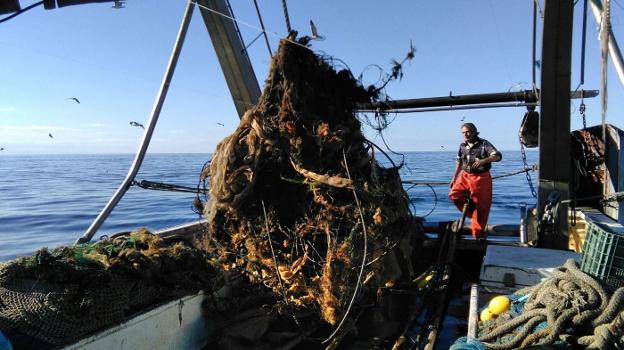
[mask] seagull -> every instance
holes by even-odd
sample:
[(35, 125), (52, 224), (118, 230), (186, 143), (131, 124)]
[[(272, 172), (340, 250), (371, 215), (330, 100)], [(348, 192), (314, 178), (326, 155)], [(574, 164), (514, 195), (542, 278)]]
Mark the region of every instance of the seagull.
[(51, 138), (53, 138), (53, 135), (50, 133), (47, 135)]
[(313, 40), (317, 40), (321, 41), (325, 39), (325, 37), (319, 35), (316, 27), (312, 20), (310, 20), (310, 26)]
[(78, 98), (74, 97), (71, 97), (66, 99), (67, 100), (73, 100), (77, 103), (80, 104), (80, 100), (79, 102)]
[(465, 120), (465, 116), (462, 116), (461, 120), (460, 118), (460, 121), (464, 121)]
[(123, 0), (115, 0), (113, 5), (112, 8), (116, 9), (120, 9), (125, 8), (125, 1)]
[(218, 122), (216, 124), (221, 126), (225, 126), (224, 125), (223, 123)]
[(129, 124), (133, 126), (139, 127), (143, 129), (145, 129), (143, 124), (139, 123), (135, 121), (130, 121)]
[(445, 149), (445, 146), (442, 145), (441, 147), (440, 145), (441, 149)]

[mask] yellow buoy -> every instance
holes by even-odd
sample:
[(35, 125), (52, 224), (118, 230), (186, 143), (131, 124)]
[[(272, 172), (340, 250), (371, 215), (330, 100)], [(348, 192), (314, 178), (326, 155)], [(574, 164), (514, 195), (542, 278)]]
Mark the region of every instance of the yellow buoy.
[(434, 276), (434, 274), (432, 273), (426, 276), (422, 279), (418, 281), (417, 286), (420, 289), (422, 289), (426, 287), (433, 278)]
[(481, 312), (480, 317), (481, 321), (487, 321), (491, 319), (493, 317), (495, 317), (495, 315), (494, 315), (490, 312), (489, 308), (486, 308)]
[(492, 314), (497, 315), (499, 315), (509, 310), (511, 303), (509, 299), (505, 296), (497, 296), (490, 300), (490, 302), (488, 308)]

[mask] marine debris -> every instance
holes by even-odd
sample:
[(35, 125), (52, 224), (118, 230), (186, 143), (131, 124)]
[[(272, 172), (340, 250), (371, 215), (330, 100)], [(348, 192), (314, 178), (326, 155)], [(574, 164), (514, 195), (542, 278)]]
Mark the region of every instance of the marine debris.
[[(279, 51), (274, 55), (263, 92), (258, 103), (246, 112), (236, 130), (218, 145), (209, 168), (202, 176), (210, 178), (210, 198), (203, 212), (209, 222), (204, 244), (213, 261), (227, 271), (243, 274), (251, 285), (263, 286), (272, 292), (275, 300), (273, 311), (288, 317), (294, 326), (305, 322), (307, 333), (314, 325), (326, 331), (322, 337), (336, 339), (354, 329), (355, 322), (375, 304), (378, 288), (409, 280), (413, 274), (412, 263), (415, 248), (419, 243), (417, 223), (410, 214), (407, 196), (403, 189), (398, 172), (399, 166), (384, 169), (375, 158), (375, 147), (362, 135), (361, 124), (354, 110), (356, 103), (371, 102), (378, 98), (379, 90), (361, 86), (348, 70), (337, 71), (325, 60), (306, 47), (304, 41), (295, 42), (295, 33), (281, 41)], [(370, 317), (373, 334), (390, 325), (399, 328), (390, 315), (380, 313)]]
[(9, 338), (16, 349), (45, 348), (68, 344), (83, 336), (107, 326), (118, 324), (126, 317), (147, 306), (179, 296), (185, 296), (203, 289), (210, 291), (218, 274), (207, 262), (202, 252), (179, 240), (162, 239), (143, 228), (134, 232), (72, 247), (60, 247), (50, 251), (44, 247), (34, 255), (16, 259), (0, 265), (0, 328)]

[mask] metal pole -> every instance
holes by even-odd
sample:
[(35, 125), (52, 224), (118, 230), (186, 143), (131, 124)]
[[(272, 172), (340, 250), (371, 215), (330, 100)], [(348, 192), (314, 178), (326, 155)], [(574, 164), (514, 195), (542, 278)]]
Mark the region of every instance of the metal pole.
[(520, 225), (519, 229), (520, 243), (524, 245), (528, 243), (527, 226), (527, 216), (528, 212), (526, 204), (522, 204), (520, 208), (521, 214)]
[[(567, 200), (569, 196), (570, 168), (570, 96), (572, 44), (573, 14), (574, 0), (546, 0), (545, 5), (542, 50), (541, 88), (539, 132), (539, 162), (538, 219), (541, 219), (549, 196), (553, 192), (559, 193), (562, 200)], [(567, 240), (568, 232), (567, 226), (568, 210), (568, 205), (558, 205), (558, 221), (555, 230), (547, 230), (542, 226), (539, 235), (539, 246), (543, 248), (562, 249), (567, 249), (568, 244)]]
[(94, 235), (111, 212), (121, 199), (131, 184), (139, 170), (148, 147), (166, 97), (167, 93), (183, 44), (192, 15), (194, 7), (194, 3), (189, 1), (185, 10), (182, 21), (166, 71), (144, 135), (133, 163), (124, 181), (95, 220), (83, 235), (74, 244), (89, 242)]
[[(624, 86), (624, 65), (621, 53), (615, 37), (611, 28), (609, 28), (609, 43), (608, 43), (610, 55), (615, 69), (621, 84)], [(592, 12), (597, 23), (600, 24), (602, 15), (602, 4), (600, 0), (591, 0)]]
[(471, 289), (469, 307), (468, 327), (467, 338), (468, 343), (473, 343), (477, 339), (478, 319), (478, 298), (479, 300), (478, 291), (478, 284), (472, 282)]
[(195, 0), (198, 6), (215, 51), (239, 117), (241, 119), (246, 111), (257, 103), (261, 94), (261, 90), (251, 64), (233, 17), (226, 0)]
[[(380, 111), (405, 109), (412, 108), (424, 108), (448, 106), (457, 109), (461, 106), (481, 104), (491, 104), (514, 103), (516, 105), (506, 105), (503, 107), (510, 107), (522, 105), (522, 103), (532, 104), (538, 102), (536, 92), (529, 90), (515, 92), (489, 93), (462, 95), (454, 95), (413, 99), (409, 99), (379, 102), (373, 103), (361, 103), (356, 105), (356, 109), (360, 112), (382, 110)], [(570, 91), (570, 99), (594, 97), (598, 95), (598, 90), (585, 90), (584, 92), (578, 91)], [(476, 106), (482, 108), (481, 106)]]

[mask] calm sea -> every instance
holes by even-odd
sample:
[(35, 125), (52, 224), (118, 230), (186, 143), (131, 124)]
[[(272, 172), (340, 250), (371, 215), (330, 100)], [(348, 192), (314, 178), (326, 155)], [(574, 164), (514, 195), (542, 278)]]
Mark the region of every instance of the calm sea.
[[(4, 155), (0, 156), (0, 244), (0, 261), (7, 260), (19, 255), (28, 254), (39, 248), (70, 244), (83, 234), (121, 184), (135, 156), (123, 153), (122, 155)], [(194, 194), (148, 190), (132, 186), (94, 237), (145, 227), (152, 231), (196, 220), (199, 216), (192, 209)], [(202, 167), (211, 156), (207, 154), (148, 154), (135, 180), (147, 180), (192, 187), (197, 185)], [(535, 205), (535, 200), (531, 195), (525, 175), (521, 174), (494, 180), (494, 194), (490, 223), (518, 223), (521, 204)], [(425, 182), (449, 181), (454, 167), (454, 152), (414, 152), (405, 154), (405, 164), (401, 172), (402, 179)], [(455, 219), (459, 214), (447, 197), (448, 185), (405, 185), (412, 201), (414, 215), (425, 216), (427, 221), (437, 221)], [(503, 152), (503, 161), (495, 164), (492, 170), (492, 176), (507, 174), (523, 168), (520, 151)], [(537, 152), (527, 152), (529, 165), (537, 162)], [(537, 173), (532, 173), (533, 180), (537, 183)], [(395, 161), (400, 161), (400, 157), (393, 156)]]

